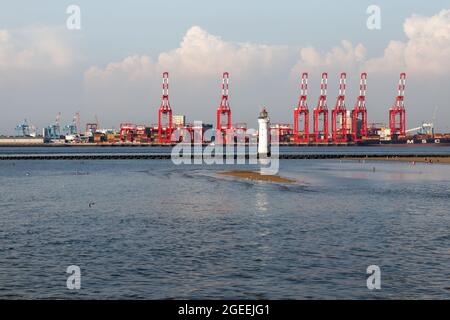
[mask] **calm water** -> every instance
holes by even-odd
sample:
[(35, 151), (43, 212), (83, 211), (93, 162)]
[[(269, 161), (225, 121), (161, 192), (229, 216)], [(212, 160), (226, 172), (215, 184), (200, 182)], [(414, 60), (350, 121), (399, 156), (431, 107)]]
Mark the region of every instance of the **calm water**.
[[(450, 298), (450, 166), (443, 165), (373, 162), (364, 163), (328, 160), (282, 160), (279, 174), (299, 180), (297, 184), (289, 185), (242, 181), (218, 176), (216, 172), (231, 166), (176, 166), (165, 160), (105, 161), (2, 161), (0, 165), (0, 298), (293, 298)], [(66, 288), (66, 268), (70, 265), (79, 265), (82, 273), (81, 290), (72, 292)], [(381, 267), (381, 291), (369, 291), (366, 286), (366, 267), (373, 264)], [(96, 202), (90, 209), (89, 202)]]

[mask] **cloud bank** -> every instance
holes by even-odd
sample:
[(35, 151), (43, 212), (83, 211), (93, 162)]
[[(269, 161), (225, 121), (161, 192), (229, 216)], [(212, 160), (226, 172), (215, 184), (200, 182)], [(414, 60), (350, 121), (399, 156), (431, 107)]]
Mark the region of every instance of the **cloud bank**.
[(413, 73), (420, 73), (432, 75), (443, 75), (450, 72), (450, 10), (443, 10), (437, 14), (429, 17), (414, 15), (406, 20), (404, 24), (404, 32), (408, 39), (406, 42), (395, 41), (391, 41), (385, 50), (383, 56), (367, 61), (365, 66), (369, 72), (387, 72), (403, 69)]
[[(148, 56), (130, 56), (119, 62), (109, 64), (104, 68), (95, 66), (86, 71), (85, 80), (89, 83), (96, 81), (104, 81), (118, 76), (133, 80), (145, 78), (154, 73), (160, 74), (163, 70), (174, 70), (178, 73), (189, 77), (204, 76), (215, 76), (224, 70), (228, 70), (238, 77), (248, 77), (263, 74), (269, 74), (277, 70), (289, 68), (292, 73), (297, 74), (306, 70), (325, 70), (329, 69), (348, 70), (363, 70), (375, 73), (405, 71), (414, 73), (421, 72), (440, 75), (450, 72), (450, 10), (443, 10), (436, 15), (429, 17), (415, 15), (407, 19), (404, 24), (404, 31), (407, 38), (407, 42), (391, 41), (385, 49), (381, 57), (368, 58), (365, 46), (360, 43), (355, 45), (345, 39), (338, 45), (333, 47), (327, 52), (323, 53), (314, 47), (296, 48), (249, 43), (238, 43), (228, 42), (196, 26), (190, 28), (181, 42), (179, 47), (171, 51), (161, 53), (155, 62)], [(293, 60), (297, 54), (297, 60)]]
[(292, 52), (286, 47), (247, 43), (235, 43), (224, 41), (219, 37), (211, 34), (197, 26), (193, 26), (186, 33), (178, 48), (168, 52), (161, 53), (155, 62), (151, 57), (143, 55), (136, 55), (127, 57), (120, 62), (110, 63), (103, 69), (95, 66), (86, 71), (85, 78), (87, 82), (107, 80), (112, 77), (124, 76), (129, 80), (136, 80), (148, 77), (153, 73), (159, 74), (166, 70), (173, 70), (178, 74), (187, 78), (200, 76), (205, 77), (216, 76), (225, 70), (232, 72), (235, 76), (244, 77), (254, 72), (259, 73), (269, 73), (282, 65)]
[(13, 30), (0, 29), (0, 70), (28, 70), (59, 69), (68, 67), (73, 60), (72, 51), (68, 43), (61, 34), (62, 30), (44, 26)]

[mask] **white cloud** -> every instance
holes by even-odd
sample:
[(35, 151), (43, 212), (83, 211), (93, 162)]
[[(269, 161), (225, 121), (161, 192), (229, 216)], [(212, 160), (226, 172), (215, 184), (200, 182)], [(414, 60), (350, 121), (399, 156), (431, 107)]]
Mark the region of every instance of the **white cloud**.
[(366, 65), (367, 70), (373, 72), (389, 72), (403, 70), (408, 72), (441, 75), (450, 73), (450, 10), (442, 10), (438, 14), (428, 17), (414, 15), (406, 20), (404, 24), (404, 32), (408, 39), (407, 42), (391, 41), (386, 49), (382, 57), (369, 60)]
[(405, 52), (405, 43), (398, 41), (390, 41), (388, 45), (385, 49), (382, 57), (373, 58), (369, 60), (362, 66), (365, 71), (372, 73), (386, 72), (390, 73), (393, 72), (406, 71)]
[(361, 43), (355, 46), (349, 41), (343, 40), (340, 46), (335, 46), (328, 52), (323, 54), (313, 47), (308, 47), (300, 49), (300, 58), (292, 69), (292, 74), (298, 74), (305, 71), (316, 72), (335, 70), (342, 71), (350, 71), (356, 68), (364, 61), (366, 54), (366, 49)]
[(442, 75), (450, 72), (450, 10), (443, 10), (437, 14), (429, 17), (414, 15), (406, 20), (403, 27), (405, 34), (408, 38), (406, 42), (398, 41), (390, 41), (382, 56), (369, 59), (366, 58), (366, 48), (361, 44), (354, 45), (348, 41), (342, 41), (340, 46), (333, 47), (330, 51), (323, 54), (313, 47), (301, 48), (300, 53), (300, 58), (291, 71), (296, 74), (303, 71), (339, 70), (345, 70), (349, 71), (357, 69), (367, 71), (371, 73), (390, 73), (404, 71), (411, 73), (423, 73), (435, 75)]
[(141, 79), (151, 77), (154, 72), (159, 76), (164, 70), (174, 71), (182, 77), (191, 78), (212, 76), (216, 77), (224, 71), (228, 71), (237, 77), (247, 77), (253, 72), (259, 73), (277, 69), (293, 52), (286, 47), (247, 43), (235, 43), (224, 41), (220, 37), (210, 34), (198, 26), (194, 26), (189, 29), (180, 43), (180, 47), (168, 52), (162, 52), (154, 63), (149, 56), (128, 56), (120, 62), (108, 64), (104, 69), (94, 66), (87, 70), (85, 74), (85, 80), (90, 83), (100, 80), (106, 80), (120, 76), (124, 76), (129, 80)]
[(178, 78), (197, 79), (216, 77), (224, 70), (230, 71), (234, 77), (251, 79), (260, 76), (287, 70), (291, 70), (291, 75), (297, 75), (303, 71), (318, 72), (324, 71), (335, 72), (343, 71), (352, 72), (365, 71), (376, 73), (405, 71), (410, 72), (424, 72), (434, 74), (445, 74), (450, 72), (450, 10), (443, 10), (434, 16), (426, 17), (414, 15), (404, 22), (404, 31), (408, 39), (406, 42), (390, 41), (382, 56), (368, 59), (364, 45), (360, 43), (355, 45), (344, 39), (339, 46), (332, 47), (328, 52), (323, 53), (313, 47), (305, 47), (298, 50), (292, 47), (245, 43), (227, 42), (197, 26), (190, 27), (177, 49), (161, 53), (156, 61), (147, 56), (130, 56), (119, 62), (109, 64), (103, 69), (95, 66), (85, 72), (85, 81), (89, 84), (116, 79), (138, 80), (158, 77), (164, 70), (175, 71)]
[(106, 68), (102, 69), (96, 66), (91, 67), (86, 71), (84, 75), (86, 81), (107, 81), (110, 77), (117, 76), (124, 77), (128, 80), (138, 80), (144, 78), (155, 71), (156, 66), (151, 60), (151, 58), (147, 56), (133, 55), (126, 58), (120, 62), (112, 63), (108, 64)]
[(14, 30), (0, 30), (0, 69), (15, 70), (45, 69), (49, 68), (65, 68), (71, 64), (72, 60), (72, 53), (67, 41), (64, 38), (60, 29), (42, 26), (37, 27), (32, 27)]
[(261, 71), (274, 68), (282, 59), (287, 57), (287, 48), (283, 47), (246, 43), (237, 44), (224, 41), (220, 37), (212, 35), (199, 27), (196, 26), (189, 29), (184, 38), (179, 48), (167, 53), (161, 53), (158, 63), (162, 66), (177, 69), (184, 72), (194, 73), (206, 75), (214, 75), (224, 70), (229, 70), (237, 75), (243, 72), (251, 72), (257, 70)]

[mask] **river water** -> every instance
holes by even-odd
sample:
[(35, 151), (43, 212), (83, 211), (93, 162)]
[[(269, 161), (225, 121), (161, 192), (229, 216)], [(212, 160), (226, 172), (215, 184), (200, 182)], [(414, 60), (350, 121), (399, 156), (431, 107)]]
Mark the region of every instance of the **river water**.
[[(370, 161), (308, 160), (280, 160), (280, 175), (298, 180), (295, 184), (281, 184), (243, 180), (220, 176), (217, 172), (228, 169), (257, 169), (249, 166), (174, 165), (170, 160), (133, 160), (51, 161), (0, 161), (0, 298), (64, 298), (139, 298), (285, 299), (333, 298), (354, 299), (405, 298), (450, 298), (450, 165)], [(77, 264), (81, 270), (81, 290), (69, 290), (66, 286), (66, 267)], [(366, 285), (368, 265), (378, 265), (381, 271), (381, 290), (369, 290)]]
[[(435, 144), (413, 145), (406, 144), (402, 145), (384, 145), (362, 146), (310, 146), (306, 147), (300, 146), (279, 146), (279, 152), (283, 154), (362, 154), (414, 154), (418, 155), (425, 154), (450, 155), (450, 146), (447, 144)], [(112, 146), (93, 147), (91, 146), (73, 146), (67, 147), (66, 146), (55, 146), (43, 147), (0, 147), (0, 155), (12, 155), (33, 154), (37, 155), (48, 154), (150, 154), (162, 154), (171, 152), (171, 147), (152, 147), (141, 145), (128, 146), (126, 145), (110, 147)]]

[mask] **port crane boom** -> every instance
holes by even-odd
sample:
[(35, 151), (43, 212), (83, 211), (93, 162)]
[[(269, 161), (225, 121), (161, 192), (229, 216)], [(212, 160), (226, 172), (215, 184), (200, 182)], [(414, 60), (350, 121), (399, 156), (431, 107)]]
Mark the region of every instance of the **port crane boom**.
[[(226, 143), (227, 130), (228, 131), (232, 129), (231, 120), (231, 110), (229, 104), (229, 73), (224, 71), (222, 78), (222, 94), (221, 101), (216, 113), (216, 139), (218, 143)], [(224, 123), (222, 120), (223, 116), (225, 121)]]
[(392, 137), (398, 138), (400, 136), (405, 136), (406, 132), (406, 112), (404, 102), (404, 97), (406, 81), (406, 73), (401, 73), (398, 86), (398, 94), (396, 98), (395, 103), (389, 110), (389, 124)]
[(172, 110), (169, 101), (169, 73), (164, 71), (162, 81), (162, 94), (161, 103), (160, 107), (158, 111), (158, 138), (160, 143), (170, 143), (171, 141), (173, 129), (172, 114)]
[[(314, 116), (314, 135), (316, 143), (328, 143), (328, 132), (329, 128), (328, 121), (327, 96), (327, 83), (328, 73), (322, 73), (321, 82), (321, 88), (318, 103), (316, 107), (313, 112)], [(322, 131), (320, 128), (320, 122), (322, 122)]]
[[(300, 95), (297, 107), (294, 110), (294, 142), (299, 143), (309, 143), (309, 112), (307, 102), (308, 78), (308, 73), (303, 73), (301, 78)], [(300, 121), (303, 121), (303, 129), (300, 128)]]
[[(346, 86), (346, 73), (340, 73), (339, 89), (339, 93), (337, 99), (336, 104), (332, 112), (332, 127), (333, 143), (343, 143), (347, 142), (347, 113), (345, 104)], [(338, 122), (340, 122), (340, 127), (338, 123)]]
[(367, 73), (363, 72), (360, 76), (360, 86), (359, 95), (355, 104), (354, 108), (352, 112), (352, 140), (355, 142), (359, 142), (368, 135), (368, 118), (366, 104), (367, 77)]

